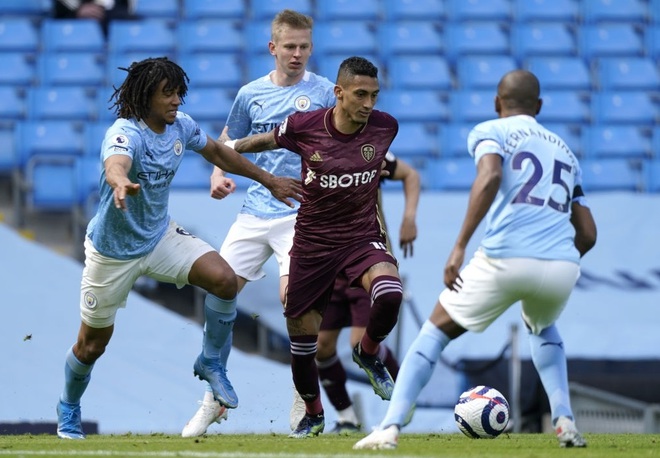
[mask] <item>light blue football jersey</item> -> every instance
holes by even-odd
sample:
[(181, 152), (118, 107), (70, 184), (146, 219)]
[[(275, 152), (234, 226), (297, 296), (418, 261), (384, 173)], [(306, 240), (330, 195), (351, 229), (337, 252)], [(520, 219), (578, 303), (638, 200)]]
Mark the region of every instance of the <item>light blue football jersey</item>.
[(575, 231), (570, 221), (571, 204), (574, 188), (581, 184), (581, 171), (578, 161), (573, 153), (559, 136), (545, 128), (532, 117), (524, 115), (517, 115), (488, 121), (475, 126), (468, 136), (468, 151), (477, 163), (484, 154), (499, 154), (503, 159), (503, 175), (500, 188), (486, 218), (486, 231), (481, 246), (487, 255), (496, 258), (524, 257), (579, 262), (579, 254), (574, 244)]
[[(334, 84), (324, 77), (306, 71), (301, 81), (292, 86), (279, 86), (274, 84), (268, 75), (259, 78), (247, 84), (240, 89), (232, 106), (227, 122), (229, 127), (228, 134), (231, 139), (238, 139), (251, 135), (270, 131), (279, 125), (289, 115), (297, 111), (310, 111), (335, 105)], [(266, 219), (283, 217), (297, 212), (299, 203), (295, 201), (296, 206), (292, 209), (272, 196), (269, 190), (256, 181), (249, 186), (241, 212)], [(299, 179), (301, 175), (301, 161), (300, 156), (284, 149), (258, 153), (243, 154), (258, 166), (274, 175), (290, 177)]]
[(166, 126), (164, 134), (156, 134), (144, 122), (133, 119), (118, 118), (107, 131), (101, 149), (101, 161), (115, 154), (125, 155), (132, 158), (132, 165), (127, 177), (134, 183), (138, 183), (142, 186), (136, 196), (127, 196), (125, 211), (115, 208), (113, 190), (106, 181), (104, 168), (101, 168), (100, 189), (100, 202), (97, 212), (88, 225), (87, 232), (97, 250), (103, 255), (118, 259), (133, 259), (150, 253), (161, 239), (165, 232), (170, 220), (168, 208), (170, 184), (176, 173), (186, 150), (200, 151), (207, 144), (207, 135), (189, 115), (178, 111), (174, 124)]

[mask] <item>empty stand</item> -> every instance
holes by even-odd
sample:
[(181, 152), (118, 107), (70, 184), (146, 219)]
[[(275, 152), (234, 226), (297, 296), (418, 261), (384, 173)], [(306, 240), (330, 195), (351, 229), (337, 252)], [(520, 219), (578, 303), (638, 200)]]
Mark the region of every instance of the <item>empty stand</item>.
[(43, 46), (43, 51), (47, 53), (76, 52), (96, 53), (101, 54), (105, 52), (106, 44), (102, 29), (99, 21), (92, 19), (45, 19), (41, 24), (41, 35)]
[(647, 7), (647, 2), (640, 0), (582, 0), (582, 18), (585, 23), (606, 22), (636, 22), (641, 23), (646, 22), (648, 14)]
[(381, 90), (376, 105), (376, 109), (387, 112), (395, 117), (401, 122), (440, 122), (448, 119), (448, 108), (446, 102), (438, 91), (432, 90), (390, 89), (388, 90)]
[(331, 22), (319, 22), (314, 27), (314, 52), (318, 55), (337, 54), (341, 54), (345, 57), (364, 54), (375, 54), (379, 51), (375, 33), (369, 23), (361, 21), (333, 21)]
[(416, 122), (399, 122), (399, 131), (392, 144), (391, 149), (396, 156), (400, 157), (409, 162), (414, 162), (411, 158), (418, 158), (423, 159), (437, 156), (438, 150), (435, 129), (435, 125)]
[(252, 55), (246, 60), (247, 68), (246, 67), (247, 76), (246, 74), (247, 81), (252, 81), (260, 77), (262, 77), (268, 74), (275, 69), (275, 65), (274, 56), (267, 54)]
[(126, 77), (128, 69), (132, 63), (140, 61), (153, 56), (152, 52), (145, 51), (140, 52), (136, 52), (117, 54), (111, 54), (107, 56), (106, 65), (106, 80), (108, 85), (118, 87), (122, 84)]
[(442, 33), (436, 21), (398, 21), (396, 22), (382, 22), (378, 27), (378, 43), (380, 47), (380, 53), (384, 61), (393, 55), (400, 54), (406, 55), (413, 54), (423, 54), (440, 55), (443, 49)]
[(51, 13), (52, 5), (52, 0), (3, 0), (0, 3), (0, 16), (6, 15), (9, 16), (24, 16), (37, 18), (41, 18)]
[(213, 121), (226, 120), (232, 105), (234, 94), (227, 90), (222, 90), (218, 88), (197, 88), (189, 92), (185, 98), (185, 102), (179, 110), (188, 114), (197, 121)]
[(429, 160), (421, 174), (422, 180), (422, 186), (425, 190), (448, 191), (469, 191), (476, 176), (476, 167), (473, 158), (468, 156), (464, 158), (445, 158)]
[(113, 54), (117, 55), (122, 54), (140, 52), (150, 53), (152, 57), (159, 57), (165, 55), (170, 55), (174, 53), (176, 48), (174, 30), (166, 21), (153, 19), (137, 21), (121, 20), (112, 21), (109, 26), (108, 39), (108, 51)]
[(656, 193), (660, 193), (660, 160), (655, 160), (651, 161), (645, 161), (643, 165), (643, 172), (646, 185), (645, 188), (646, 191)]
[(210, 187), (210, 177), (213, 170), (213, 164), (210, 163), (199, 154), (193, 151), (186, 151), (175, 175), (171, 183), (171, 189), (189, 189), (208, 190)]
[(424, 20), (441, 21), (446, 19), (446, 9), (444, 0), (383, 0), (383, 11), (384, 19), (388, 21), (403, 20)]
[(449, 21), (455, 21), (459, 22), (470, 21), (509, 21), (512, 16), (511, 2), (508, 0), (447, 0), (447, 17)]
[[(270, 56), (268, 44), (271, 38), (271, 22), (267, 20), (263, 20), (261, 21), (250, 21), (244, 25), (243, 32), (244, 49), (247, 55), (247, 59), (251, 59), (253, 55), (265, 54)], [(316, 43), (316, 28), (315, 26), (314, 36), (314, 40)]]
[(235, 20), (209, 19), (200, 19), (198, 20), (184, 20), (179, 23), (177, 29), (177, 49), (179, 56), (185, 56), (191, 53), (216, 53), (221, 52), (226, 53), (239, 54), (243, 49), (243, 36), (242, 31)]
[(92, 93), (84, 88), (76, 86), (41, 86), (30, 88), (27, 93), (27, 97), (28, 117), (33, 120), (58, 119), (86, 121), (91, 121), (96, 119), (97, 113), (97, 107)]
[(362, 0), (358, 1), (352, 0), (333, 0), (331, 1), (324, 1), (316, 2), (316, 16), (319, 21), (353, 20), (366, 21), (376, 21), (381, 19), (381, 0)]
[(449, 96), (450, 117), (452, 122), (459, 123), (467, 123), (465, 122), (477, 123), (485, 121), (496, 117), (494, 101), (495, 93), (494, 89), (487, 90), (479, 89), (466, 89), (452, 92)]
[(441, 126), (438, 133), (438, 140), (440, 155), (447, 158), (456, 157), (464, 157), (468, 155), (467, 144), (467, 138), (471, 130), (474, 126), (474, 123), (469, 123), (449, 123)]
[(183, 18), (194, 19), (207, 19), (211, 18), (228, 19), (245, 19), (247, 15), (246, 1), (242, 0), (183, 0), (181, 10)]
[(217, 53), (206, 53), (204, 54), (191, 54), (180, 57), (179, 63), (185, 70), (190, 80), (189, 85), (190, 88), (205, 87), (228, 88), (234, 89), (238, 87), (242, 84), (243, 78), (240, 59), (237, 55)]
[(643, 38), (641, 33), (632, 24), (624, 23), (600, 23), (581, 26), (578, 31), (580, 43), (579, 43), (581, 55), (588, 59), (592, 59), (600, 57), (619, 56), (641, 56), (644, 52)]
[(180, 16), (179, 5), (179, 0), (137, 0), (135, 4), (134, 14), (139, 17), (148, 18), (157, 18), (171, 20), (178, 20)]
[(582, 171), (583, 185), (586, 193), (604, 191), (639, 191), (642, 187), (642, 175), (640, 170), (630, 161), (626, 159), (616, 158), (610, 158), (606, 159), (583, 159), (580, 163)]
[(24, 90), (14, 86), (0, 86), (0, 122), (6, 124), (13, 125), (13, 122), (25, 119), (27, 116), (27, 105), (24, 94)]
[(452, 62), (457, 61), (459, 56), (463, 57), (466, 55), (497, 55), (508, 56), (510, 52), (510, 44), (508, 34), (504, 27), (494, 22), (470, 22), (460, 24), (450, 23), (445, 27), (444, 36), (446, 45), (445, 48), (447, 56)]
[(520, 24), (532, 22), (553, 22), (572, 23), (577, 22), (580, 12), (580, 5), (578, 1), (574, 0), (513, 0), (513, 9), (514, 19)]
[(8, 51), (10, 52), (0, 52), (0, 62), (3, 62), (0, 66), (0, 85), (9, 85), (14, 86), (27, 87), (35, 83), (36, 71), (34, 60), (31, 55), (21, 52)]
[(598, 60), (597, 67), (597, 76), (599, 87), (603, 90), (644, 90), (657, 91), (660, 87), (660, 72), (657, 66), (652, 59), (645, 57), (621, 57), (617, 58), (603, 58)]
[(387, 71), (389, 86), (393, 88), (424, 89), (433, 89), (441, 91), (446, 91), (451, 89), (453, 85), (452, 77), (448, 62), (442, 56), (436, 55), (429, 56), (425, 55), (415, 56), (406, 55), (402, 56), (395, 56), (388, 60)]
[(611, 124), (621, 123), (626, 124), (632, 124), (652, 126), (658, 122), (658, 109), (649, 93), (645, 91), (603, 91), (592, 94), (592, 105), (591, 110), (594, 123)]
[(13, 51), (36, 53), (39, 51), (39, 42), (40, 44), (38, 29), (28, 17), (12, 16), (0, 16), (0, 52)]
[(76, 86), (99, 87), (105, 84), (106, 75), (105, 68), (105, 64), (100, 56), (94, 53), (68, 52), (69, 53), (45, 53), (41, 54), (38, 63), (38, 73), (41, 86)]
[(576, 40), (571, 30), (568, 25), (562, 22), (552, 23), (521, 23), (516, 25), (511, 32), (511, 39), (512, 53), (514, 57), (521, 61), (527, 58), (543, 56), (573, 56), (577, 55), (577, 47)]
[(586, 127), (584, 133), (584, 144), (585, 154), (591, 158), (605, 158), (614, 157), (643, 159), (652, 157), (652, 149), (651, 130), (647, 128), (642, 128), (632, 125), (598, 125)]
[(581, 157), (585, 155), (582, 138), (583, 124), (555, 123), (550, 122), (548, 123), (543, 123), (544, 127), (559, 136), (571, 150), (575, 154), (579, 157)]
[(552, 90), (546, 91), (542, 89), (541, 97), (543, 101), (542, 107), (538, 117), (539, 122), (544, 123), (570, 123), (585, 124), (590, 122), (590, 112), (589, 97), (580, 91), (568, 90)]
[(588, 66), (582, 58), (570, 56), (547, 56), (545, 57), (532, 57), (528, 59), (526, 67), (538, 77), (544, 90), (560, 90), (564, 89), (575, 90), (590, 90), (592, 85), (590, 72)]
[(466, 56), (458, 60), (456, 64), (457, 81), (458, 87), (466, 89), (486, 89), (494, 91), (503, 74), (518, 68), (516, 60), (509, 56), (479, 56)]

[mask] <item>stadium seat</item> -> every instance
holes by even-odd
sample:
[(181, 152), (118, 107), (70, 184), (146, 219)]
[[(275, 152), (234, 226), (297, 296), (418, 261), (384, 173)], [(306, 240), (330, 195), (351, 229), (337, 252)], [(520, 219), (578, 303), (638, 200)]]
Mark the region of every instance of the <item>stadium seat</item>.
[(597, 71), (599, 86), (601, 90), (643, 90), (657, 91), (660, 86), (660, 72), (652, 59), (645, 57), (621, 57), (617, 58), (602, 58), (597, 61)]
[(650, 160), (644, 161), (642, 168), (645, 185), (644, 187), (645, 191), (653, 193), (660, 193), (660, 160)]
[(588, 66), (582, 58), (569, 56), (547, 56), (543, 57), (532, 57), (526, 60), (526, 68), (533, 73), (539, 78), (543, 90), (560, 90), (564, 89), (575, 90), (591, 90), (592, 85), (591, 78)]
[(127, 69), (134, 62), (138, 62), (142, 60), (153, 56), (153, 53), (146, 51), (141, 52), (135, 52), (119, 54), (111, 54), (107, 56), (106, 65), (106, 80), (108, 85), (118, 87), (122, 84), (126, 77), (128, 71), (120, 69), (123, 68)]
[(563, 23), (521, 23), (512, 28), (511, 37), (512, 53), (514, 57), (520, 61), (530, 57), (549, 56), (573, 56), (577, 55), (577, 50), (576, 41), (568, 26)]
[(541, 96), (543, 104), (537, 120), (542, 123), (564, 123), (585, 124), (590, 121), (590, 109), (588, 96), (580, 91), (566, 90), (551, 90), (549, 91), (542, 91)]
[(172, 20), (178, 20), (180, 16), (179, 5), (179, 0), (138, 0), (135, 4), (134, 14), (139, 17), (146, 18), (156, 18)]
[(108, 36), (108, 49), (109, 53), (117, 55), (138, 52), (150, 52), (152, 57), (159, 57), (163, 55), (172, 55), (176, 48), (174, 31), (165, 20), (149, 19), (135, 21), (123, 20), (117, 20), (110, 22)]
[(102, 86), (105, 82), (105, 65), (101, 58), (97, 54), (77, 52), (69, 52), (65, 53), (42, 53), (39, 58), (37, 67), (40, 84), (44, 86), (73, 86), (96, 87)]
[(447, 20), (451, 22), (480, 21), (509, 21), (511, 18), (511, 2), (508, 0), (447, 0)]
[(88, 123), (86, 128), (85, 137), (85, 148), (84, 155), (89, 157), (100, 158), (101, 147), (107, 131), (112, 124), (113, 121), (103, 120), (105, 121), (99, 121)]
[(446, 103), (441, 94), (434, 90), (389, 89), (385, 90), (381, 90), (376, 105), (376, 109), (387, 112), (399, 120), (399, 122), (440, 122), (448, 119), (448, 108)]
[(341, 54), (347, 57), (355, 55), (370, 54), (377, 54), (378, 46), (376, 39), (376, 34), (367, 22), (359, 21), (334, 21), (330, 22), (318, 22), (314, 27), (313, 37), (314, 43), (314, 51), (319, 59), (329, 54)]
[[(248, 60), (252, 58), (252, 56), (265, 54), (270, 56), (268, 44), (271, 39), (271, 21), (261, 20), (263, 21), (251, 21), (246, 24), (243, 30), (243, 35), (244, 49)], [(316, 51), (316, 27), (315, 25), (314, 38), (315, 46), (314, 50)]]
[(412, 158), (418, 157), (427, 159), (438, 155), (438, 149), (434, 124), (428, 124), (417, 122), (399, 122), (399, 131), (390, 148), (395, 155), (407, 161)]
[(651, 126), (658, 122), (658, 109), (654, 103), (651, 94), (645, 91), (605, 91), (592, 94), (592, 108), (593, 122), (597, 124), (631, 124)]
[(635, 159), (643, 159), (652, 157), (652, 148), (651, 131), (634, 125), (597, 125), (585, 127), (583, 144), (586, 157), (593, 158), (601, 158), (618, 157)]
[(33, 23), (28, 17), (0, 16), (0, 52), (15, 51), (15, 52), (36, 53), (39, 51), (40, 42), (38, 30)]
[(450, 62), (457, 62), (459, 55), (461, 58), (467, 55), (509, 55), (510, 49), (509, 36), (503, 27), (494, 22), (470, 22), (458, 24), (454, 23), (449, 23), (445, 28), (444, 36), (446, 45), (445, 46), (446, 54)]
[(75, 162), (76, 174), (76, 184), (75, 188), (77, 193), (78, 210), (76, 223), (84, 227), (96, 212), (99, 200), (99, 189), (101, 170), (102, 165), (99, 156), (92, 156), (89, 155), (76, 158)]
[(205, 87), (207, 88), (199, 88), (189, 91), (185, 99), (185, 103), (180, 107), (180, 111), (187, 113), (194, 119), (199, 122), (204, 121), (226, 121), (233, 103), (234, 94), (227, 90)]
[(494, 100), (496, 93), (495, 87), (489, 90), (475, 89), (465, 89), (451, 92), (449, 96), (449, 104), (450, 118), (453, 123), (479, 123), (497, 117), (495, 110)]
[[(645, 43), (647, 55), (651, 58), (656, 60), (660, 60), (660, 12), (658, 12), (656, 16), (656, 23), (652, 25), (648, 25), (646, 28), (646, 38)], [(660, 1), (657, 6), (660, 10)]]
[(579, 162), (582, 170), (583, 186), (587, 195), (592, 192), (613, 191), (639, 191), (642, 187), (642, 175), (640, 170), (630, 161), (626, 159), (616, 158), (610, 158), (606, 159), (584, 159)]
[(10, 177), (12, 173), (18, 166), (18, 161), (15, 149), (16, 148), (15, 133), (12, 127), (6, 126), (8, 127), (0, 127), (0, 146), (0, 177)]
[(438, 132), (438, 140), (440, 156), (449, 158), (454, 157), (467, 157), (468, 153), (467, 146), (467, 139), (468, 135), (475, 124), (471, 122), (469, 123), (450, 123), (442, 125)]
[[(340, 64), (349, 56), (338, 54), (331, 54), (316, 58), (313, 54), (311, 60), (314, 72), (327, 78), (334, 83), (335, 82)], [(364, 54), (359, 55), (365, 58), (374, 64), (379, 69), (379, 73), (378, 75), (382, 85), (385, 81), (384, 77), (385, 73), (385, 68), (378, 55)], [(271, 57), (270, 66), (271, 70), (273, 67), (272, 56), (268, 56)]]
[(582, 139), (582, 132), (584, 128), (581, 124), (551, 123), (543, 123), (543, 126), (560, 137), (576, 156), (581, 157), (585, 156)]
[(52, 8), (53, 0), (3, 0), (0, 3), (0, 16), (19, 16), (32, 17), (36, 19), (41, 19), (50, 15)]
[(24, 200), (28, 211), (59, 211), (72, 212), (78, 202), (78, 195), (76, 187), (77, 177), (75, 158), (59, 156), (44, 158), (38, 161), (29, 162), (24, 173)]
[(396, 22), (383, 22), (379, 24), (377, 32), (380, 56), (385, 61), (393, 55), (400, 54), (406, 55), (415, 54), (425, 54), (440, 55), (443, 49), (442, 36), (440, 29), (435, 21), (400, 21)]
[(201, 190), (209, 190), (210, 186), (210, 177), (213, 170), (213, 165), (206, 160), (203, 156), (193, 151), (185, 151), (180, 165), (171, 183), (171, 189), (175, 189), (179, 190), (184, 189), (190, 190), (194, 189)]
[(190, 80), (189, 85), (189, 89), (200, 87), (214, 87), (237, 88), (242, 84), (243, 78), (242, 69), (240, 59), (237, 55), (218, 53), (205, 53), (203, 54), (189, 54), (181, 57), (179, 63), (185, 70)]
[(0, 86), (8, 85), (22, 87), (26, 87), (35, 83), (36, 71), (33, 58), (28, 54), (21, 52), (0, 52), (0, 62), (3, 62), (0, 66)]
[(0, 123), (12, 125), (14, 121), (24, 120), (27, 116), (27, 105), (23, 89), (13, 86), (0, 86)]
[(41, 86), (28, 89), (27, 94), (28, 119), (37, 120), (44, 120), (48, 119), (55, 120), (68, 120), (91, 121), (95, 120), (97, 115), (97, 109), (95, 101), (92, 94), (83, 87), (71, 86)]
[(246, 2), (243, 0), (183, 0), (181, 11), (184, 19), (208, 19), (212, 18), (225, 19), (237, 19), (244, 20), (247, 16)]
[(381, 8), (381, 0), (362, 0), (358, 1), (352, 0), (333, 0), (331, 1), (324, 1), (316, 2), (316, 17), (318, 21), (356, 20), (361, 21), (375, 21), (380, 20), (382, 15)]
[(448, 191), (469, 191), (476, 176), (476, 167), (473, 158), (468, 156), (463, 158), (441, 158), (428, 161), (425, 168), (421, 173), (422, 183), (423, 190)]
[(446, 10), (444, 0), (383, 0), (383, 16), (386, 21), (413, 20), (425, 20), (442, 21), (446, 19)]
[(581, 26), (578, 32), (580, 52), (582, 56), (589, 60), (600, 57), (621, 56), (640, 56), (644, 54), (644, 45), (642, 37), (633, 25), (626, 23), (600, 23)]
[(513, 0), (513, 12), (515, 21), (521, 24), (533, 22), (552, 22), (577, 23), (580, 13), (579, 2), (575, 0)]
[(422, 55), (418, 56), (402, 55), (394, 56), (388, 60), (387, 71), (389, 87), (394, 88), (423, 89), (433, 89), (442, 91), (446, 91), (452, 88), (452, 77), (448, 63), (442, 56), (436, 55)]
[(459, 88), (470, 89), (486, 89), (495, 91), (499, 81), (504, 74), (518, 68), (516, 61), (511, 56), (466, 56), (458, 60), (456, 65), (457, 79), (457, 84)]
[(648, 14), (646, 2), (641, 0), (582, 0), (582, 16), (584, 23), (611, 22), (617, 22), (642, 23), (646, 22)]
[(311, 0), (249, 0), (249, 17), (253, 20), (272, 20), (276, 14), (286, 8), (291, 9), (300, 13), (308, 15), (313, 15), (313, 8)]
[(211, 19), (201, 19), (197, 20), (188, 20), (180, 21), (177, 28), (177, 43), (179, 56), (185, 56), (192, 53), (204, 53), (211, 52), (215, 53), (219, 52), (237, 54), (241, 53), (243, 49), (243, 36), (242, 32), (235, 21), (231, 20)]
[(41, 41), (43, 44), (43, 50), (48, 53), (73, 52), (81, 52), (101, 54), (105, 52), (106, 44), (104, 35), (99, 21), (92, 19), (46, 19), (41, 24)]
[(84, 123), (59, 120), (45, 120), (41, 121), (25, 121), (17, 123), (15, 129), (16, 148), (19, 167), (24, 168), (33, 157), (54, 156), (76, 157), (84, 155), (86, 144), (86, 132)]
[(246, 59), (247, 69), (247, 80), (252, 81), (268, 74), (275, 69), (275, 65), (274, 56), (267, 54), (252, 55)]

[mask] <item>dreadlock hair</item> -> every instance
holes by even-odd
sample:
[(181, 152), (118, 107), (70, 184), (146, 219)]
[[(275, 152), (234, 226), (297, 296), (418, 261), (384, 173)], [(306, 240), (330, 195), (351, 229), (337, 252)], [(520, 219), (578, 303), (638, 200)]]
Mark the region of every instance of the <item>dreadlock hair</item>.
[(374, 78), (378, 78), (378, 68), (373, 65), (370, 61), (362, 57), (355, 56), (345, 59), (340, 65), (337, 77), (337, 84), (345, 83), (348, 80), (355, 76), (366, 76)]
[(109, 101), (115, 100), (111, 107), (116, 113), (119, 118), (129, 118), (144, 119), (149, 115), (151, 99), (161, 82), (167, 80), (164, 91), (177, 91), (182, 103), (187, 92), (189, 79), (186, 73), (179, 65), (165, 57), (148, 58), (138, 62), (134, 62), (127, 68), (118, 67), (129, 73), (119, 88), (113, 87), (114, 91)]

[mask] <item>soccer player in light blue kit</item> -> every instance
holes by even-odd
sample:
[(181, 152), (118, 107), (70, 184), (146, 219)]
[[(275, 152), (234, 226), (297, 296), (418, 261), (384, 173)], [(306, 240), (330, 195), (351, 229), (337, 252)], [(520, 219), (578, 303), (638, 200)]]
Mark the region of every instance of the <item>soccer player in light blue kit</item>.
[[(187, 284), (196, 285), (215, 295), (219, 304), (235, 304), (237, 288), (234, 272), (224, 259), (207, 243), (191, 235), (169, 218), (168, 205), (170, 185), (187, 150), (194, 150), (215, 165), (261, 182), (279, 199), (293, 207), (288, 197), (298, 198), (301, 183), (289, 178), (276, 177), (256, 166), (230, 148), (207, 136), (192, 118), (178, 110), (187, 92), (188, 77), (180, 66), (166, 58), (150, 58), (131, 64), (124, 83), (112, 94), (118, 118), (107, 131), (101, 147), (101, 159), (104, 166), (101, 172), (99, 209), (88, 225), (85, 243), (85, 265), (82, 275), (80, 302), (81, 323), (76, 343), (67, 351), (65, 367), (65, 386), (57, 406), (58, 422), (57, 435), (65, 439), (84, 439), (81, 416), (80, 400), (89, 383), (94, 363), (104, 352), (113, 334), (115, 318), (118, 309), (126, 306), (127, 297), (136, 280), (143, 275), (182, 287)], [(218, 362), (224, 340), (218, 339), (226, 325), (219, 318), (218, 305), (213, 304), (205, 309), (206, 326), (202, 352), (194, 363), (194, 373), (212, 385), (213, 395), (221, 402), (225, 402), (226, 394), (220, 380), (226, 375)]]
[[(529, 331), (532, 359), (549, 399), (552, 421), (561, 447), (585, 447), (586, 442), (576, 428), (570, 404), (566, 359), (562, 340), (555, 324), (561, 313), (579, 276), (579, 261), (596, 243), (596, 226), (582, 191), (580, 166), (576, 158), (561, 138), (538, 123), (535, 118), (541, 109), (540, 86), (537, 77), (528, 71), (516, 70), (503, 76), (498, 86), (494, 107), (500, 118), (476, 125), (468, 136), (468, 150), (477, 167), (477, 174), (471, 190), (466, 216), (444, 270), (444, 289), (431, 315), (408, 350), (402, 364), (387, 412), (377, 429), (354, 445), (354, 449), (392, 449), (397, 447), (399, 432), (405, 416), (430, 378), (442, 351), (450, 341), (468, 331), (481, 332), (514, 303), (521, 301), (523, 319)], [(468, 242), (485, 216), (486, 231), (480, 247), (466, 267), (460, 271)]]
[[(232, 106), (221, 141), (271, 131), (289, 115), (297, 111), (308, 111), (335, 105), (334, 83), (305, 69), (312, 52), (312, 17), (291, 10), (283, 10), (274, 17), (271, 28), (271, 40), (268, 44), (270, 54), (274, 56), (275, 70), (241, 87)], [(219, 253), (235, 271), (239, 293), (247, 283), (264, 277), (263, 265), (274, 254), (279, 266), (280, 282), (280, 300), (283, 304), (288, 278), (289, 258), (298, 206), (290, 207), (273, 198), (266, 188), (256, 181), (250, 185), (242, 208), (226, 237)], [(257, 166), (278, 176), (299, 177), (301, 166), (300, 156), (280, 148), (271, 152), (246, 154)], [(182, 437), (194, 437), (204, 434), (211, 423), (227, 418), (226, 406), (214, 399), (209, 386), (199, 409), (182, 430)], [(224, 345), (221, 364), (226, 368), (232, 342), (231, 330), (237, 314), (236, 304), (220, 300), (212, 294), (207, 294), (205, 301), (221, 311), (221, 318), (227, 325), (223, 330)], [(217, 166), (211, 178), (211, 196), (220, 200), (235, 190), (235, 183)], [(230, 392), (237, 405), (238, 399), (228, 379), (225, 391)]]

